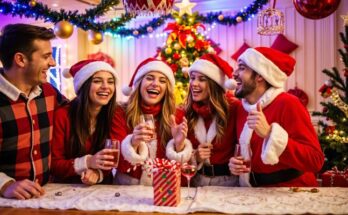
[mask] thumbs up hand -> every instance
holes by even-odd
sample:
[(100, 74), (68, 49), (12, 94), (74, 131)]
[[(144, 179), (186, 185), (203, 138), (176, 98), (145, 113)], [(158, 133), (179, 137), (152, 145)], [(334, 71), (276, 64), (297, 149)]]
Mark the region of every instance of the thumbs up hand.
[(248, 126), (255, 131), (257, 135), (264, 139), (268, 137), (270, 133), (271, 129), (271, 127), (267, 121), (267, 120), (262, 110), (261, 104), (259, 102), (257, 105), (257, 110), (251, 111), (248, 116), (247, 119)]

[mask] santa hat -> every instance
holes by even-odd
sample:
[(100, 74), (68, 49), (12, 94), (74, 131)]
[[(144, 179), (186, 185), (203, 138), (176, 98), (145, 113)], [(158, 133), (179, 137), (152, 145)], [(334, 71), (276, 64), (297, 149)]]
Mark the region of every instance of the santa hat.
[(285, 82), (288, 76), (292, 74), (296, 62), (294, 58), (284, 53), (271, 48), (263, 47), (258, 47), (256, 48), (250, 48), (245, 51), (238, 59), (243, 61), (246, 65), (259, 74), (270, 84), (275, 88), (279, 88), (284, 87)]
[(123, 87), (122, 91), (124, 95), (129, 96), (135, 88), (140, 81), (141, 81), (143, 76), (152, 71), (156, 71), (160, 72), (165, 75), (168, 79), (172, 87), (176, 86), (175, 85), (175, 81), (174, 74), (171, 68), (164, 62), (160, 60), (153, 58), (148, 58), (139, 64), (134, 73), (130, 82), (128, 86)]
[(115, 87), (118, 80), (118, 77), (116, 72), (113, 67), (109, 64), (103, 61), (93, 60), (82, 60), (72, 66), (68, 72), (67, 74), (66, 70), (64, 74), (65, 77), (69, 77), (69, 75), (73, 77), (73, 81), (75, 92), (77, 93), (81, 87), (85, 82), (86, 81), (97, 72), (100, 71), (107, 71), (111, 73), (114, 76), (115, 80)]
[(233, 69), (229, 64), (229, 63), (224, 60), (217, 55), (215, 54), (206, 54), (201, 57), (201, 58), (197, 60), (190, 66), (189, 70), (189, 74), (194, 71), (201, 73), (208, 77), (214, 81), (218, 84), (224, 89), (229, 89), (233, 90), (234, 89), (236, 85), (234, 79), (232, 79)]

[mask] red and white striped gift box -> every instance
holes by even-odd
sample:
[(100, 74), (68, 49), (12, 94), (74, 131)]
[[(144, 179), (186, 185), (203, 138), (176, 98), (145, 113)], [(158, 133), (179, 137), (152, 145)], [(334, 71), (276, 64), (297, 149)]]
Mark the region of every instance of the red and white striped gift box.
[(181, 172), (180, 168), (172, 168), (170, 169), (158, 169), (157, 171), (153, 172), (153, 177), (154, 199), (154, 205), (161, 206), (169, 206), (173, 207), (177, 206), (180, 202), (181, 194), (180, 190), (181, 180)]

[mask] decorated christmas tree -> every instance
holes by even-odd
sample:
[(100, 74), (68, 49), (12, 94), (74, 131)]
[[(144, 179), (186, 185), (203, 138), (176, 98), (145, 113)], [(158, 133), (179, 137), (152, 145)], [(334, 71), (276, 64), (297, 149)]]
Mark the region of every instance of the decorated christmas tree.
[(320, 128), (319, 139), (326, 158), (325, 161), (324, 169), (330, 169), (335, 166), (339, 169), (347, 168), (348, 164), (348, 26), (346, 23), (345, 28), (345, 34), (341, 32), (340, 35), (341, 39), (344, 44), (344, 49), (339, 49), (340, 58), (344, 64), (343, 76), (337, 68), (332, 68), (332, 70), (325, 69), (323, 71), (329, 78), (319, 90), (324, 98), (329, 98), (320, 104), (323, 108), (322, 112), (314, 112), (313, 115), (322, 117), (318, 124)]
[(166, 45), (159, 50), (159, 57), (163, 60), (167, 62), (175, 73), (176, 83), (175, 89), (176, 101), (177, 104), (181, 104), (186, 96), (187, 95), (188, 79), (188, 75), (187, 71), (189, 66), (197, 59), (205, 53), (215, 53), (214, 48), (210, 45), (210, 41), (206, 40), (203, 34), (198, 32), (201, 30), (205, 30), (205, 26), (198, 22), (196, 18), (198, 13), (193, 14), (180, 11), (181, 12), (173, 12), (172, 15), (176, 22), (169, 23), (164, 30), (169, 32), (168, 39), (167, 37)]

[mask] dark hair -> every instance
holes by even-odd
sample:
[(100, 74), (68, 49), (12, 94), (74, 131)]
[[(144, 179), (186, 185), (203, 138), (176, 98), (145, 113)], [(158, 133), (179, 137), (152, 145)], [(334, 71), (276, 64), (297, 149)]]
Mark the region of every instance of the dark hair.
[(9, 69), (12, 65), (14, 55), (19, 52), (24, 54), (31, 61), (31, 56), (34, 51), (36, 51), (36, 47), (34, 47), (33, 42), (38, 39), (47, 41), (55, 38), (55, 35), (52, 29), (48, 29), (44, 27), (37, 26), (25, 24), (9, 24), (2, 29), (2, 33), (0, 37), (0, 59), (5, 69)]
[[(91, 102), (89, 98), (89, 92), (92, 81), (92, 76), (83, 84), (77, 94), (77, 96), (71, 103), (69, 113), (71, 129), (70, 132), (70, 138), (68, 142), (66, 147), (68, 150), (67, 154), (69, 158), (75, 158), (78, 156), (82, 156), (86, 154), (85, 149), (85, 145), (88, 138), (91, 137), (90, 130), (90, 112), (89, 110)], [(108, 138), (110, 132), (113, 115), (116, 108), (116, 90), (114, 94), (110, 100), (107, 105), (103, 106), (97, 116), (94, 134), (96, 134), (92, 140), (91, 138), (92, 151), (91, 149), (92, 154), (93, 154), (104, 148), (104, 141)]]

